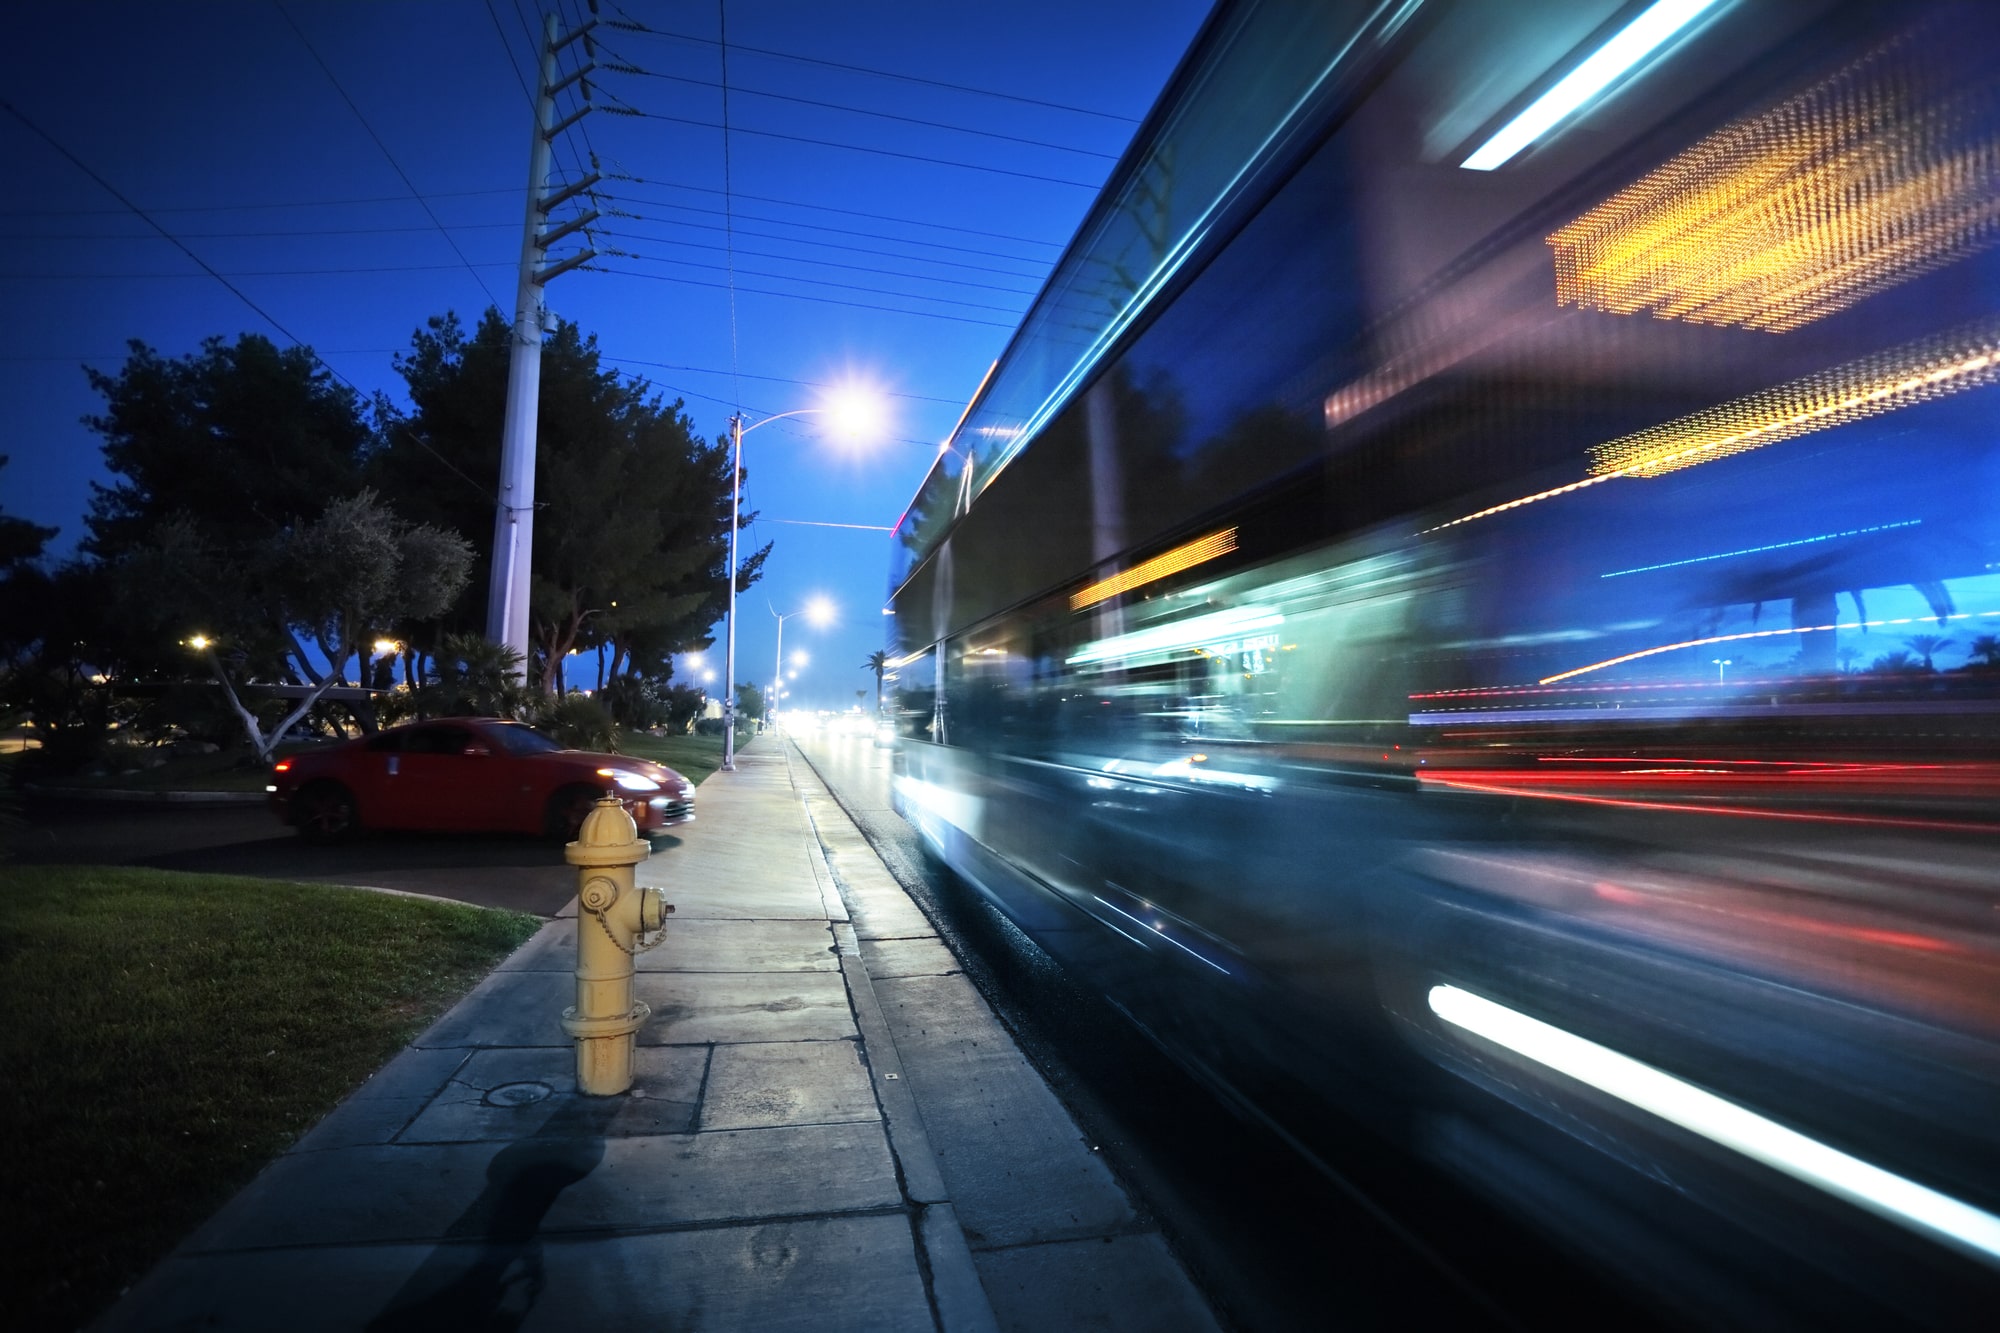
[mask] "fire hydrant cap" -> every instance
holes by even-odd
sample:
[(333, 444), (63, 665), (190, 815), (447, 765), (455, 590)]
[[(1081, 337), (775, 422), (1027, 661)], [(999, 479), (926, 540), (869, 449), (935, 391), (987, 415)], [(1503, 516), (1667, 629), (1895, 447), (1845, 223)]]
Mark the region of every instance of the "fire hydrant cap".
[(613, 798), (608, 797), (595, 804), (582, 823), (578, 839), (565, 847), (565, 858), (572, 865), (605, 866), (635, 864), (648, 858), (650, 846), (638, 837), (636, 823), (623, 806)]

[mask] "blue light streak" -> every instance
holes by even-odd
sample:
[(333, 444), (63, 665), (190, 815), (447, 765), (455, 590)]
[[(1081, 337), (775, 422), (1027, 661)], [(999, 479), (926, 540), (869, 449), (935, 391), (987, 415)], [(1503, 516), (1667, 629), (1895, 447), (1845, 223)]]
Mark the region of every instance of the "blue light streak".
[(1918, 526), (1923, 522), (1919, 519), (1860, 528), (1749, 548), (1616, 571), (1600, 575), (1600, 579), (1609, 579), (1637, 573), (1649, 572), (1840, 539), (1854, 536)]

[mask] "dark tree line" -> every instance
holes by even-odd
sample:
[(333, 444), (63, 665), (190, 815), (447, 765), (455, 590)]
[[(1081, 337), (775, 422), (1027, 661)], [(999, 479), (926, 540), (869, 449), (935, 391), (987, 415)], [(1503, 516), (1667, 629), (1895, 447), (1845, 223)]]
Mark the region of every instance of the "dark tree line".
[[(485, 618), (511, 326), (491, 309), (469, 334), (451, 314), (431, 319), (394, 363), (409, 389), (407, 411), (382, 396), (366, 401), (303, 348), (280, 349), (259, 335), (209, 339), (187, 356), (168, 357), (136, 341), (118, 373), (87, 372), (104, 405), (84, 421), (101, 437), (110, 484), (95, 485), (76, 558), (51, 568), (40, 556), (55, 531), (0, 515), (0, 665), (9, 706), (33, 713), (45, 737), (102, 730), (104, 697), (120, 687), (207, 679), (252, 747), (264, 755), (335, 686), (389, 684), (395, 662), (374, 645), (394, 641), (408, 682), (430, 681), (447, 706), (518, 709), (560, 692), (569, 655), (604, 648), (609, 670), (592, 683), (632, 723), (686, 713), (690, 691), (671, 683), (674, 654), (703, 648), (726, 600), (730, 481), (727, 449), (699, 437), (681, 405), (600, 366), (596, 339), (561, 321), (546, 340), (542, 363), (527, 690), (496, 694), (459, 688)], [(758, 579), (768, 546), (743, 560), (739, 589)]]

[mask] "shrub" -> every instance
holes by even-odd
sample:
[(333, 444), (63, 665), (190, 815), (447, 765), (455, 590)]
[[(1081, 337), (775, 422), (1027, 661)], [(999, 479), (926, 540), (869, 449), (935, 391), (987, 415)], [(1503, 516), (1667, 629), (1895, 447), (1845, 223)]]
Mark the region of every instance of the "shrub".
[(450, 634), (443, 637), (434, 656), (419, 703), (420, 711), (427, 715), (513, 717), (521, 716), (528, 695), (521, 681), (522, 656), (509, 645), (496, 644), (476, 634)]
[(569, 748), (615, 752), (618, 727), (610, 712), (596, 699), (583, 694), (571, 693), (542, 700), (534, 707), (528, 719), (536, 728)]

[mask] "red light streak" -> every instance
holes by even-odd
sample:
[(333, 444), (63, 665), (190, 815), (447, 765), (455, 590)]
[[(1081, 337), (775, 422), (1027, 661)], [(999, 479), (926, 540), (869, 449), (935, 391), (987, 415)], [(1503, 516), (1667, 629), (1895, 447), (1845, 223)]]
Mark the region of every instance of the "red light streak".
[[(1745, 807), (1660, 801), (1647, 801), (1540, 790), (1426, 772), (1418, 776), (1424, 784), (1483, 794), (1511, 796), (1623, 809), (1706, 814), (1861, 827), (1885, 827), (1940, 832), (1956, 832), (1992, 835), (2000, 832), (2000, 826), (1964, 822), (1754, 809)], [(1526, 775), (1508, 774), (1507, 782), (1522, 781)]]

